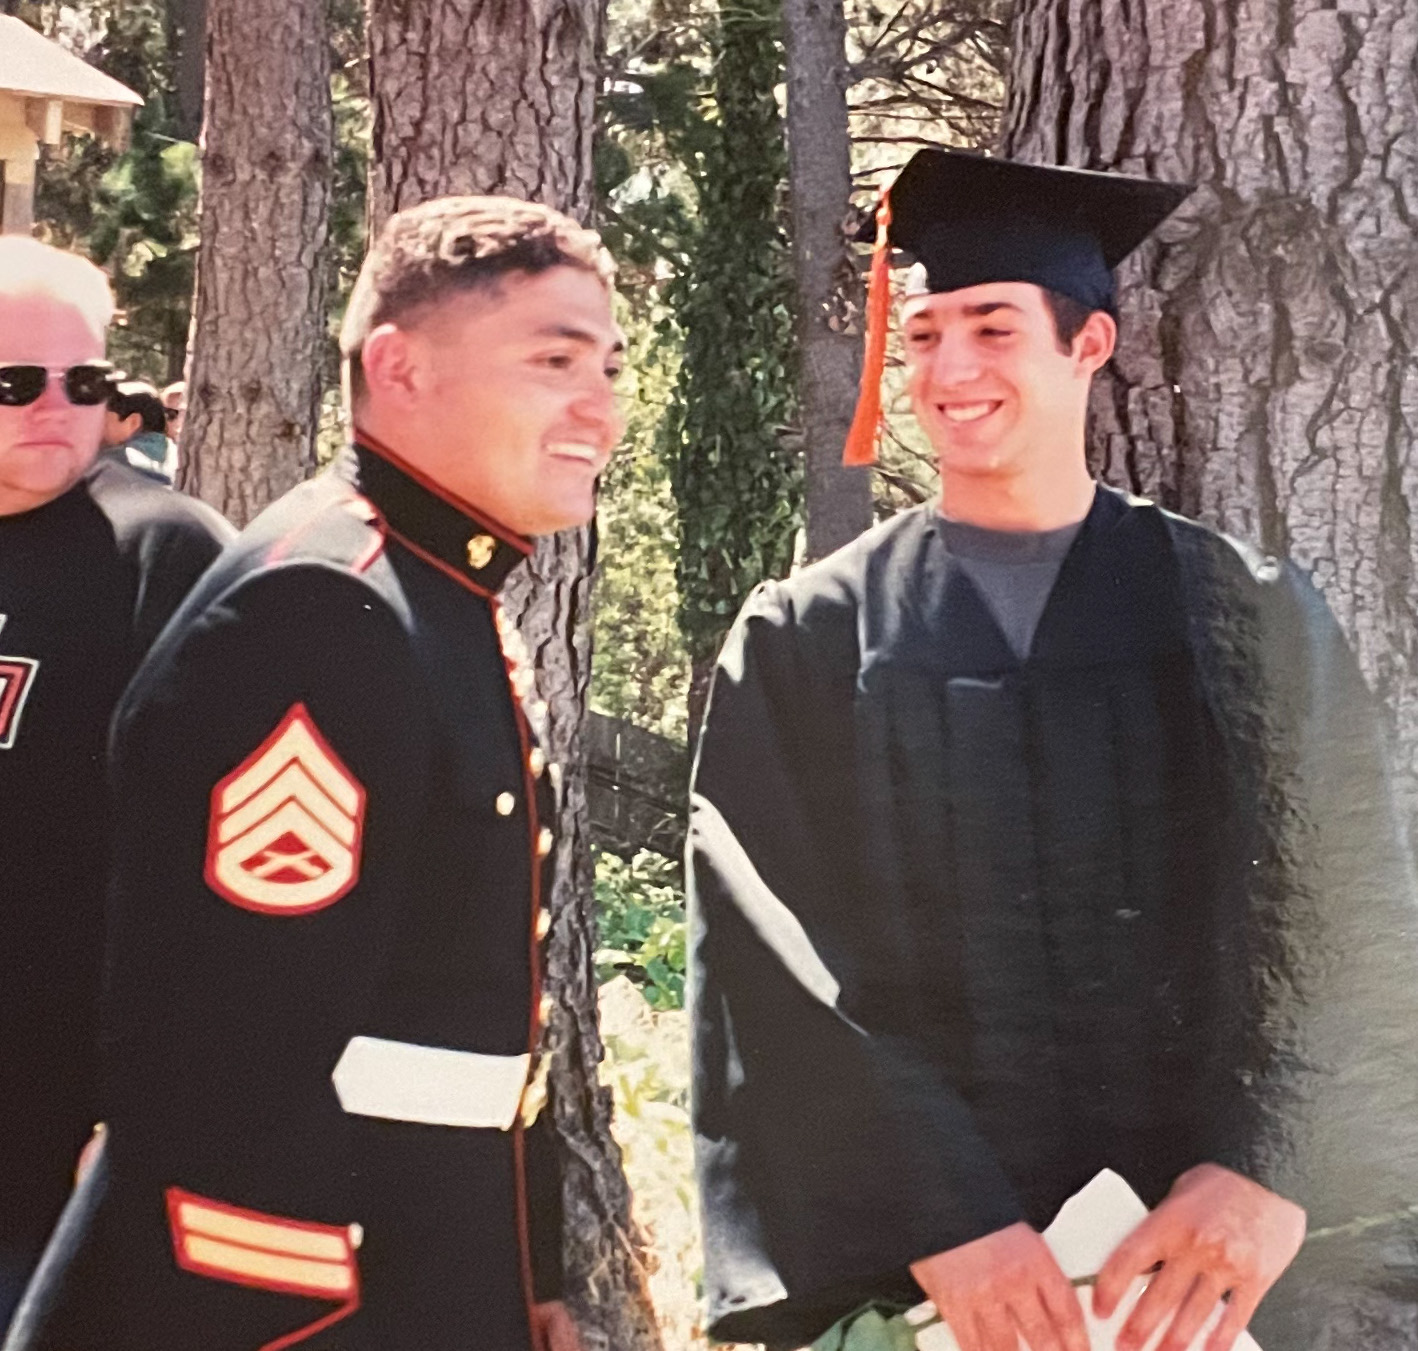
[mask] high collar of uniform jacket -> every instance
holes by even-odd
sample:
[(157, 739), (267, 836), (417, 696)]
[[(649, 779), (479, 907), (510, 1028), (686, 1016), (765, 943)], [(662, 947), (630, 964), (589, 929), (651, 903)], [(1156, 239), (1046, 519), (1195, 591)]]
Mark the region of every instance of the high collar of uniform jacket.
[(380, 514), (389, 533), (420, 554), (453, 573), (480, 592), (496, 594), (516, 566), (532, 552), (532, 543), (431, 480), (379, 441), (357, 430), (351, 445), (354, 484)]

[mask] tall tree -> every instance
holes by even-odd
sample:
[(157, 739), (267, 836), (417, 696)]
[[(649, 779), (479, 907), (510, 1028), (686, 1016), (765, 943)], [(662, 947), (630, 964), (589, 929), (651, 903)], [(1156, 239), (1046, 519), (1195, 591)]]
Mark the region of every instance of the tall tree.
[(853, 417), (861, 366), (861, 336), (846, 322), (853, 309), (860, 315), (862, 299), (856, 266), (843, 233), (853, 184), (847, 94), (846, 22), (842, 0), (781, 0), (786, 53), (789, 192), (797, 298), (798, 420), (803, 431), (807, 558), (817, 559), (846, 543), (871, 524), (871, 475), (841, 465), (841, 450)]
[[(437, 195), (455, 193), (507, 194), (536, 200), (585, 220), (593, 207), (592, 148), (604, 0), (369, 0), (370, 85), (374, 119), (369, 188), (373, 228), (390, 213)], [(630, 1219), (630, 1197), (610, 1128), (611, 1094), (597, 1082), (602, 1049), (597, 1023), (594, 897), (582, 742), (590, 661), (589, 599), (592, 562), (591, 534), (583, 529), (543, 540), (526, 568), (504, 589), (501, 601), (534, 655), (539, 692), (549, 706), (550, 756), (566, 768), (564, 803), (556, 828), (556, 876), (549, 902), (552, 924), (546, 974), (549, 1010), (550, 1093), (565, 1166), (567, 1293), (591, 1351), (649, 1351), (660, 1343), (648, 1302), (641, 1246)]]
[(1198, 191), (1173, 225), (1124, 272), (1122, 344), (1109, 376), (1097, 384), (1092, 451), (1105, 476), (1309, 565), (1394, 719), (1403, 789), (1418, 808), (1418, 549), (1411, 520), (1418, 503), (1418, 462), (1410, 452), (1418, 426), (1418, 257), (1413, 245), (1414, 166), (1418, 161), (1418, 10), (1381, 0), (1066, 0), (1018, 0), (1005, 151), (1021, 158), (1151, 174), (1197, 183)]
[(274, 498), (303, 480), (314, 469), (321, 389), (320, 364), (325, 333), (323, 256), (328, 228), (332, 142), (329, 64), (324, 0), (210, 0), (202, 157), (201, 226), (181, 484), (242, 525)]

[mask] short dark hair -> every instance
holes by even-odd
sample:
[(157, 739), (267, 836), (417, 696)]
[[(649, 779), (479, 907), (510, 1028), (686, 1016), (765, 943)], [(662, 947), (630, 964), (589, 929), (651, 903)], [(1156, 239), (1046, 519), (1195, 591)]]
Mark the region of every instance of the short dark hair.
[(115, 387), (108, 401), (107, 408), (122, 420), (136, 414), (140, 414), (142, 431), (164, 433), (166, 429), (166, 410), (155, 387), (143, 381), (125, 381)]
[(551, 208), (513, 198), (466, 196), (439, 198), (394, 214), (386, 223), (365, 260), (355, 284), (340, 332), (340, 351), (348, 366), (352, 400), (363, 394), (362, 347), (370, 332), (381, 324), (403, 319), (463, 293), (494, 290), (502, 277), (515, 272), (535, 275), (563, 265), (594, 273), (608, 289), (614, 283), (614, 263), (596, 233)]
[(1042, 288), (1045, 303), (1051, 313), (1059, 346), (1066, 351), (1071, 350), (1073, 342), (1089, 317), (1095, 310), (1070, 296), (1048, 288)]

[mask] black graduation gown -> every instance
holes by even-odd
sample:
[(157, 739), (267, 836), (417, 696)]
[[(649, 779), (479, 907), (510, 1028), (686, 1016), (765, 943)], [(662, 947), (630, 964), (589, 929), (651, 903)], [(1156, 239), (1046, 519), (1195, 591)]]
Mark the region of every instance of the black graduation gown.
[[(125, 685), (169, 618), (233, 531), (211, 507), (147, 481), (127, 467), (101, 461), (65, 494), (31, 511), (0, 517), (0, 1249), (38, 1256), (71, 1188), (75, 1161), (98, 1118), (96, 1074), (98, 985), (102, 945), (102, 897), (109, 862), (105, 750), (109, 721)], [(147, 801), (134, 804), (139, 813), (156, 807)]]
[(11, 1329), (6, 1351), (248, 1351), (308, 1348), (526, 1351), (531, 1343), (523, 1130), (516, 1104), (538, 1034), (542, 874), (550, 856), (551, 776), (533, 730), (544, 718), (518, 638), (501, 619), (496, 592), (530, 547), (383, 452), (360, 445), (270, 508), (226, 550), (174, 620), (128, 690), (114, 721), (113, 773), (122, 831), (109, 898), (104, 1028), (104, 1156), (73, 1196)]
[[(703, 1202), (710, 1326), (721, 1338), (798, 1346), (870, 1295), (919, 1298), (906, 1264), (1025, 1218), (1039, 1227), (1104, 1165), (1119, 1171), (1153, 1205), (1185, 1168), (1212, 1159), (1305, 1204), (1314, 1230), (1401, 1211), (1418, 1200), (1418, 911), (1370, 699), (1334, 620), (1300, 573), (1144, 503), (1102, 489), (1062, 567), (1025, 662), (1014, 657), (974, 587), (940, 544), (930, 510), (909, 511), (787, 582), (766, 584), (749, 600), (720, 658), (696, 769), (689, 845), (696, 1152)], [(1418, 1314), (1418, 1230), (1412, 1217), (1313, 1240), (1253, 1324), (1266, 1351), (1410, 1345)]]

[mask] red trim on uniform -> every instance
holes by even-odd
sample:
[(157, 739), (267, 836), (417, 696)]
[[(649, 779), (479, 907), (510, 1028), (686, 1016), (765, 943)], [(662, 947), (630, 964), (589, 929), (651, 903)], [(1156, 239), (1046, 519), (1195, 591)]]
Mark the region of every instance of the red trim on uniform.
[[(525, 796), (528, 810), (531, 908), (529, 932), (529, 962), (531, 993), (529, 1016), (528, 1051), (535, 1058), (541, 1029), (540, 1010), (542, 991), (542, 973), (536, 921), (541, 909), (541, 860), (537, 849), (541, 828), (536, 799), (536, 782), (530, 770), (531, 734), (521, 702), (512, 679), (512, 665), (503, 646), (499, 621), (503, 618), (500, 603), (492, 601), (493, 616), (518, 733)], [(524, 1126), (520, 1112), (514, 1126), (514, 1157), (519, 1238), (523, 1284), (529, 1319), (535, 1329), (535, 1289), (531, 1257), (529, 1208), (525, 1167)]]
[(533, 546), (527, 539), (452, 492), (415, 467), (386, 445), (356, 427), (353, 431), (353, 441), (386, 460), (425, 489), (482, 526), (504, 543), (529, 557), (533, 551)]
[(493, 593), (470, 580), (456, 568), (415, 543), (386, 523), (385, 529), (388, 535), (394, 539), (422, 560), (438, 569), (481, 598), (488, 600), (494, 599)]
[(375, 538), (367, 549), (350, 564), (354, 572), (361, 574), (367, 571), (384, 552), (387, 526), (382, 517), (378, 515), (374, 522), (376, 533)]
[[(315, 912), (334, 904), (345, 896), (359, 881), (362, 861), (363, 823), (367, 797), (365, 789), (320, 731), (303, 702), (298, 702), (289, 709), (276, 729), (245, 759), (214, 786), (210, 798), (210, 813), (203, 879), (211, 890), (228, 902), (248, 911), (267, 915), (294, 916)], [(219, 838), (219, 825), (237, 809), (225, 810), (221, 801), (225, 788), (247, 772), (275, 745), (291, 726), (300, 722), (336, 772), (356, 794), (357, 804), (352, 814), (335, 802), (335, 809), (349, 818), (354, 827), (354, 840), (347, 848), (351, 858), (351, 875), (333, 894), (304, 905), (267, 904), (229, 888), (217, 874), (218, 857), (262, 823), (257, 822), (233, 840), (222, 843)], [(300, 765), (299, 759), (291, 759), (278, 767), (272, 781), (290, 764)]]
[(312, 1235), (338, 1244), (339, 1254), (327, 1259), (284, 1249), (274, 1238), (263, 1243), (229, 1234), (212, 1235), (210, 1241), (230, 1250), (280, 1260), (316, 1262), (347, 1274), (350, 1293), (338, 1307), (313, 1322), (264, 1344), (259, 1351), (280, 1351), (304, 1341), (357, 1311), (361, 1303), (361, 1288), (357, 1263), (348, 1226), (334, 1226), (268, 1214), (208, 1198), (171, 1186), (164, 1191), (175, 1260), (178, 1267), (192, 1274), (257, 1289), (315, 1299), (338, 1299), (342, 1297), (312, 1288), (309, 1283), (265, 1277), (194, 1258), (189, 1250), (189, 1239), (207, 1237), (183, 1215), (183, 1206), (191, 1206), (238, 1220), (299, 1235)]

